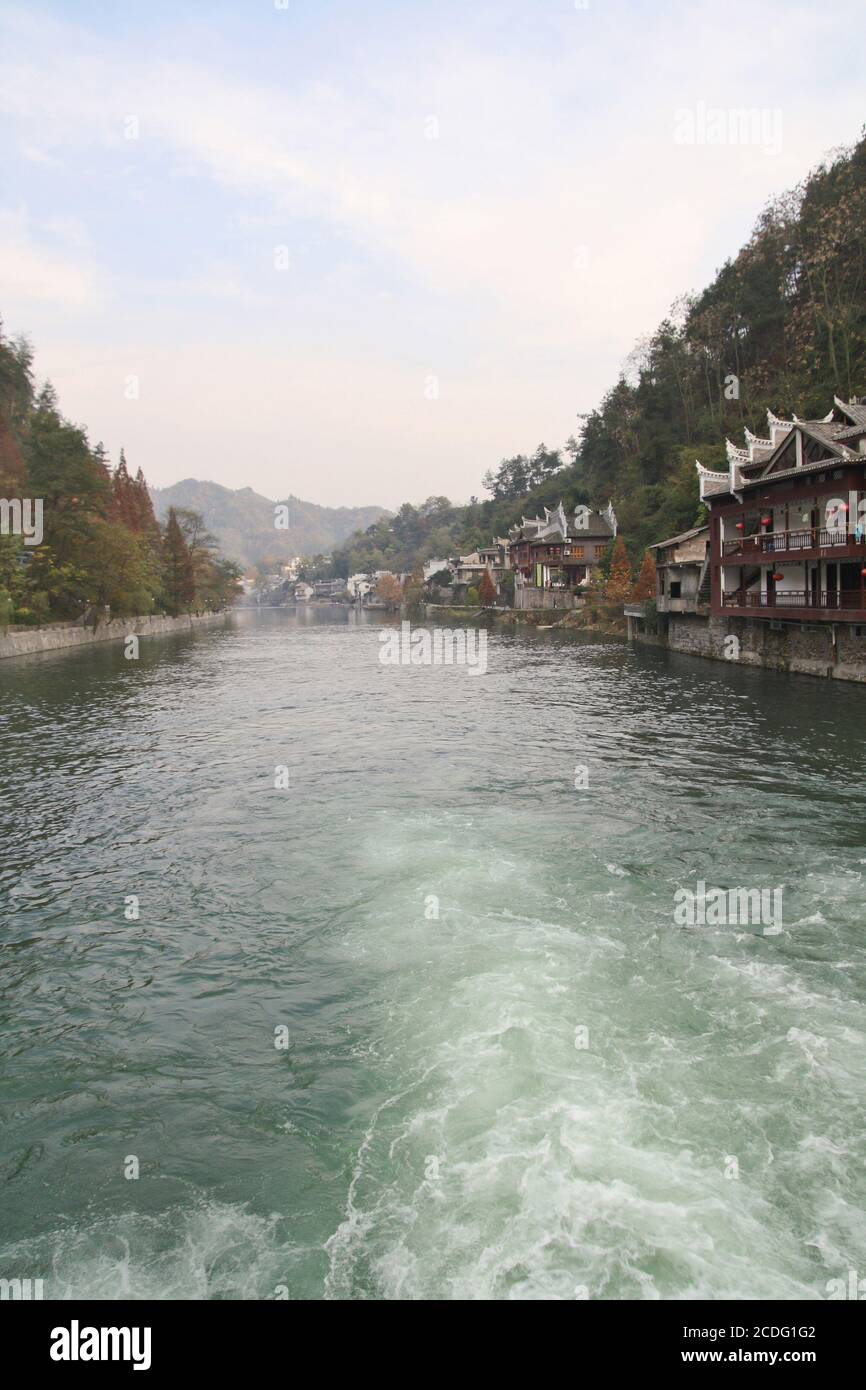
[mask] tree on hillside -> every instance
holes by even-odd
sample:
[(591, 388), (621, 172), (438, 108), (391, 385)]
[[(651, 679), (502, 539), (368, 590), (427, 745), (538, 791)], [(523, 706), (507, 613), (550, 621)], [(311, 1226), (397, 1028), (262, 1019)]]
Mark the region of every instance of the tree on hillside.
[(654, 599), (656, 595), (656, 565), (654, 557), (650, 550), (646, 550), (643, 559), (640, 571), (632, 592), (631, 597), (636, 600)]
[(632, 586), (632, 572), (623, 538), (620, 534), (616, 539), (612, 555), (610, 575), (605, 590), (605, 600), (610, 603), (625, 603), (631, 594)]
[(192, 560), (174, 508), (170, 508), (162, 546), (162, 567), (163, 593), (166, 610), (175, 617), (189, 608), (195, 597), (195, 584)]

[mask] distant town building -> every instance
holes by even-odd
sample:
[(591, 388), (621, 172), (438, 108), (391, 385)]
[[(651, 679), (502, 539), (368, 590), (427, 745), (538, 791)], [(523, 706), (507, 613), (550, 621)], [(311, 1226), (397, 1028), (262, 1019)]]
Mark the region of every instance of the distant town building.
[(347, 585), (345, 579), (332, 579), (330, 580), (318, 580), (313, 582), (313, 596), (317, 599), (324, 599), (331, 600), (346, 594)]
[[(618, 523), (611, 502), (602, 513), (581, 505), (567, 515), (561, 501), (554, 510), (544, 509), (544, 515), (529, 519), (525, 517), (509, 532), (509, 561), (515, 576), (515, 607), (548, 606), (539, 596), (544, 593), (551, 595), (551, 605), (559, 598), (562, 606), (571, 606), (576, 596), (590, 584), (594, 573), (603, 562), (610, 542), (617, 535)], [(537, 594), (540, 602), (533, 602)]]
[(356, 573), (348, 578), (346, 582), (346, 588), (354, 600), (359, 603), (363, 603), (374, 590), (376, 581), (375, 576), (365, 573)]
[(448, 563), (456, 585), (477, 586), (480, 582), (485, 571), (489, 570), (498, 590), (504, 574), (508, 568), (509, 540), (497, 537), (489, 546), (482, 547), (466, 555), (454, 558)]
[(435, 558), (424, 562), (423, 569), (423, 578), (425, 583), (429, 582), (434, 576), (444, 570), (448, 570), (450, 563), (448, 559), (442, 558)]

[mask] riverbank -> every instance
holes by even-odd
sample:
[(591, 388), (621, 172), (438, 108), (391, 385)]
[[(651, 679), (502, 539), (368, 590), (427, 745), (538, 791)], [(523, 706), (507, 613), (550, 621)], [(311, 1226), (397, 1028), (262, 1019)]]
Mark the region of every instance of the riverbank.
[(211, 626), (224, 622), (228, 614), (224, 612), (198, 615), (190, 614), (173, 617), (158, 615), (113, 619), (101, 624), (95, 629), (71, 623), (60, 623), (0, 633), (0, 659), (29, 655), (37, 653), (76, 648), (106, 641), (121, 641), (133, 634), (141, 638), (164, 635), (191, 630), (203, 626)]
[(599, 635), (626, 637), (626, 622), (621, 607), (605, 606), (592, 612), (585, 609), (563, 611), (547, 609), (519, 610), (510, 608), (486, 607), (461, 607), (427, 604), (424, 612), (428, 619), (434, 618), (441, 622), (486, 622), (492, 620), (495, 624), (505, 627), (520, 627), (537, 630), (557, 629), (595, 633)]

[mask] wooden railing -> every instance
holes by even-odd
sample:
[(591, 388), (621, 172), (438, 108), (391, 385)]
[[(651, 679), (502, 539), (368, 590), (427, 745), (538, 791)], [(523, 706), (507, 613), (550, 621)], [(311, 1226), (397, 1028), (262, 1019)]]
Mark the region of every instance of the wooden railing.
[(723, 606), (753, 608), (816, 608), (825, 610), (834, 609), (855, 609), (866, 608), (866, 596), (861, 590), (834, 592), (821, 591), (815, 594), (805, 590), (779, 590), (771, 594), (739, 589), (724, 593), (722, 597)]
[(777, 554), (783, 551), (809, 550), (863, 542), (863, 536), (848, 532), (847, 528), (817, 528), (762, 533), (723, 541), (723, 555), (766, 553)]

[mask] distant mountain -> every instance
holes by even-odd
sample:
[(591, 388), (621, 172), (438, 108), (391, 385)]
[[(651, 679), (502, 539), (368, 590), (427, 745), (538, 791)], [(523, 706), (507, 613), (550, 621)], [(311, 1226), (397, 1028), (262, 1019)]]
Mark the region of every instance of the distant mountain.
[(171, 507), (188, 508), (201, 513), (208, 528), (217, 538), (225, 555), (245, 565), (253, 565), (266, 558), (290, 558), (297, 555), (327, 554), (355, 531), (364, 530), (388, 513), (379, 506), (330, 508), (303, 501), (292, 496), (280, 501), (289, 507), (289, 529), (275, 529), (275, 502), (257, 493), (249, 487), (233, 490), (214, 483), (185, 479), (169, 488), (149, 488), (157, 518), (163, 522)]

